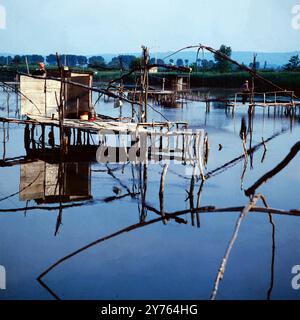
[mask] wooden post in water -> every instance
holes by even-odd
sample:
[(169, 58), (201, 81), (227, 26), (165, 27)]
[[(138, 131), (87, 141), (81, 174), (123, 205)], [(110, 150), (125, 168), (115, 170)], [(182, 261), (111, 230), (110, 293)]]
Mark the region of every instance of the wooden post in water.
[[(252, 114), (255, 107), (254, 102), (255, 104), (254, 100), (255, 84), (255, 78), (253, 73), (252, 76), (252, 83), (251, 92), (250, 103), (250, 107), (249, 109), (251, 113)], [(256, 72), (256, 68), (257, 54), (254, 54), (253, 59), (253, 64), (252, 69), (255, 74)]]
[(4, 161), (5, 161), (6, 155), (6, 133), (5, 124), (3, 121), (3, 158), (2, 156), (3, 160)]
[(19, 80), (19, 76), (17, 73), (16, 78), (15, 90), (16, 104), (16, 110), (15, 114), (19, 119), (19, 113), (20, 115), (19, 108), (19, 97), (18, 86)]
[(77, 145), (82, 145), (82, 142), (81, 131), (79, 128), (77, 131)]
[(61, 84), (60, 91), (60, 96), (59, 115), (59, 120), (60, 138), (60, 142), (61, 154), (64, 154), (65, 150), (64, 128), (64, 112), (65, 96), (65, 92), (64, 75), (64, 71), (63, 67), (61, 63), (61, 59), (59, 54), (57, 53), (56, 52), (57, 64), (60, 71)]
[(143, 52), (142, 67), (142, 75), (141, 79), (142, 83), (141, 84), (143, 95), (143, 106), (144, 104), (143, 111), (141, 117), (141, 121), (143, 122), (147, 122), (148, 116), (148, 100), (149, 80), (149, 51), (147, 47), (143, 46), (142, 47)]
[(25, 62), (27, 70), (27, 73), (29, 76), (30, 72), (29, 67), (28, 60), (27, 56), (25, 56)]
[(164, 224), (167, 224), (167, 220), (165, 217), (164, 197), (165, 185), (165, 180), (167, 173), (169, 165), (165, 163), (161, 177), (160, 186), (159, 198), (160, 200), (160, 211), (163, 218), (164, 218), (163, 221)]
[(141, 208), (141, 221), (143, 222), (145, 221), (147, 216), (146, 205), (146, 201), (148, 182), (148, 171), (147, 164), (145, 163), (142, 165), (141, 165), (140, 169), (141, 171), (143, 166), (143, 173), (141, 173), (141, 178), (142, 182), (141, 189), (141, 199), (142, 203)]

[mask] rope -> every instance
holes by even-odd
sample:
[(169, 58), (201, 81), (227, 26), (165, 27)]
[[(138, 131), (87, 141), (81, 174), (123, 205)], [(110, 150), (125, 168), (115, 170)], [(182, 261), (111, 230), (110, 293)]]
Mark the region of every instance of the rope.
[(15, 91), (20, 95), (24, 97), (26, 99), (32, 104), (33, 104), (36, 109), (37, 109), (40, 114), (41, 114), (40, 110), (39, 109), (35, 103), (29, 98), (18, 89), (16, 89), (11, 86), (5, 82), (4, 81), (0, 81), (0, 83), (3, 83), (1, 84)]
[(10, 198), (21, 193), (28, 188), (34, 184), (37, 180), (41, 174), (41, 171), (36, 178), (29, 184), (28, 185), (17, 192), (10, 195), (4, 198), (0, 199), (0, 203), (1, 202)]

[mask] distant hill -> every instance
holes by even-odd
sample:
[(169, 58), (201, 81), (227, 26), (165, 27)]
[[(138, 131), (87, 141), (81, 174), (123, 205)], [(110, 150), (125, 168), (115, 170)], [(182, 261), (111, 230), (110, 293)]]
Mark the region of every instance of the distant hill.
[(13, 56), (16, 54), (6, 53), (0, 53), (0, 56), (8, 57), (9, 56)]

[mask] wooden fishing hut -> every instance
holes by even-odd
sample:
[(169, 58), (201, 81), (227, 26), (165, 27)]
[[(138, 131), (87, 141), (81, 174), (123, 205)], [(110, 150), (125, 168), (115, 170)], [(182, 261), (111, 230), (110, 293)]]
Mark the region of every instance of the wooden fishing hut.
[[(93, 80), (93, 72), (87, 72), (71, 71), (67, 69), (62, 70), (65, 83), (61, 81), (61, 74), (59, 70), (49, 70), (46, 77), (35, 77), (24, 74), (20, 75), (20, 91), (22, 92), (21, 101), (21, 115), (31, 118), (40, 117), (45, 117), (54, 119), (58, 119), (59, 115), (58, 106), (60, 102), (60, 98), (62, 91), (64, 96), (64, 111), (63, 109), (64, 118), (69, 119), (79, 119), (81, 115), (91, 114), (93, 110), (92, 99), (92, 91), (83, 87), (84, 86), (91, 87)], [(72, 82), (83, 85), (83, 86), (77, 86), (70, 84)]]
[[(189, 135), (185, 130), (189, 125), (185, 122), (148, 122), (147, 117), (149, 90), (149, 71), (153, 66), (148, 64), (146, 47), (144, 51), (144, 69), (141, 75), (141, 91), (139, 100), (131, 100), (121, 92), (115, 93), (108, 89), (101, 89), (93, 87), (93, 73), (73, 71), (62, 66), (58, 58), (58, 69), (46, 71), (43, 75), (19, 73), (20, 85), (21, 107), (20, 114), (24, 118), (0, 118), (2, 122), (21, 124), (25, 125), (24, 139), (26, 152), (30, 152), (39, 149), (44, 153), (49, 145), (53, 151), (58, 146), (62, 159), (66, 157), (72, 146), (88, 146), (92, 144), (97, 145), (98, 141), (94, 141), (92, 135), (105, 135), (104, 140), (109, 136), (124, 134), (128, 136), (137, 135), (137, 139), (141, 139), (139, 135), (144, 134), (151, 139), (157, 132), (161, 134), (159, 141), (170, 141), (168, 133), (176, 131), (177, 142), (182, 145), (181, 152), (187, 148), (186, 140)], [(96, 113), (92, 101), (93, 92), (111, 97), (118, 101), (124, 101), (132, 104), (132, 118), (110, 118)], [(175, 78), (177, 84), (176, 90), (183, 89), (183, 74)], [(192, 134), (193, 145), (202, 144), (197, 134)], [(55, 141), (55, 128), (59, 128), (59, 145)], [(35, 142), (37, 127), (41, 128), (41, 134), (39, 140)], [(158, 157), (162, 158), (161, 146)], [(171, 159), (175, 157), (170, 149)], [(133, 109), (135, 104), (138, 110)]]
[(167, 80), (165, 83), (165, 89), (168, 90), (175, 92), (189, 91), (190, 89), (190, 74), (180, 73), (176, 73), (178, 74), (172, 74), (168, 75)]

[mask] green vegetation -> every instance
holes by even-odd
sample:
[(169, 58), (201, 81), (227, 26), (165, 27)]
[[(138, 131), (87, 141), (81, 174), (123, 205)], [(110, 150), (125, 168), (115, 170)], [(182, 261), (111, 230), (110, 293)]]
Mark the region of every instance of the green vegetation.
[[(215, 54), (214, 57), (214, 58), (216, 62), (215, 69), (222, 73), (229, 72), (232, 70), (232, 66), (230, 62), (221, 58), (219, 55)], [(231, 47), (228, 47), (224, 45), (222, 45), (219, 50), (222, 54), (228, 57), (231, 57), (232, 53), (232, 51)]]
[[(214, 73), (193, 73), (191, 76), (191, 81), (192, 85), (196, 86), (219, 87), (233, 87), (240, 88), (243, 83), (247, 80), (251, 80), (251, 76), (246, 72), (222, 73)], [(286, 89), (295, 91), (300, 92), (300, 72), (285, 72), (271, 71), (269, 72), (258, 72), (261, 76)], [(264, 83), (256, 81), (256, 86), (263, 90), (270, 90), (270, 88), (267, 88)]]
[[(191, 87), (212, 87), (235, 88), (240, 88), (243, 83), (247, 80), (251, 81), (251, 76), (246, 72), (231, 72), (227, 73), (213, 72), (192, 72), (190, 76), (191, 82)], [(287, 90), (291, 90), (296, 92), (300, 95), (300, 72), (282, 71), (266, 71), (264, 72), (259, 72), (257, 73), (266, 79), (271, 81)], [(171, 72), (167, 72), (163, 73), (159, 73), (154, 76), (161, 79), (155, 79), (155, 84), (160, 85), (162, 82), (161, 78), (167, 78), (177, 73)], [(256, 80), (255, 85), (261, 90), (265, 90), (269, 91), (274, 89), (266, 86), (263, 82)], [(153, 81), (154, 79), (149, 78)]]
[(293, 55), (289, 61), (289, 63), (284, 66), (284, 70), (289, 71), (300, 71), (300, 59), (298, 55), (295, 55), (294, 57)]
[[(174, 59), (170, 58), (167, 65), (188, 66), (192, 67), (191, 82), (191, 87), (231, 87), (239, 88), (247, 80), (251, 80), (251, 76), (240, 68), (223, 59), (219, 55), (215, 55), (214, 60), (199, 59), (194, 63), (190, 64), (188, 59), (185, 60), (178, 58), (175, 63)], [(141, 58), (131, 55), (121, 55), (114, 57), (108, 64), (102, 56), (93, 56), (89, 58), (84, 56), (70, 55), (62, 55), (61, 60), (62, 64), (70, 67), (75, 70), (85, 70), (94, 72), (94, 80), (97, 82), (108, 82), (119, 77), (123, 74), (130, 70), (139, 70), (141, 65)], [(300, 57), (297, 55), (290, 58), (288, 63), (277, 70), (267, 69), (267, 61), (261, 69), (259, 62), (253, 63), (249, 65), (250, 68), (258, 70), (258, 73), (267, 79), (288, 90), (292, 90), (300, 94)], [(26, 57), (17, 55), (13, 57), (0, 57), (0, 80), (5, 81), (15, 81), (16, 71), (27, 72)], [(37, 62), (46, 62), (48, 70), (56, 67), (57, 63), (56, 55), (50, 54), (45, 58), (40, 55), (30, 55), (26, 56), (30, 71), (31, 72), (38, 68)], [(150, 76), (150, 85), (161, 85), (163, 78), (167, 78), (177, 73), (175, 72), (167, 72), (164, 68), (159, 68), (159, 73)], [(222, 44), (219, 51), (230, 58), (232, 54), (232, 48)], [(160, 59), (151, 58), (150, 63), (162, 66), (167, 62)], [(125, 83), (131, 84), (135, 84), (135, 75), (132, 74), (124, 79)], [(266, 88), (264, 83), (260, 83), (256, 81), (256, 86), (263, 90), (270, 90), (270, 88)]]

